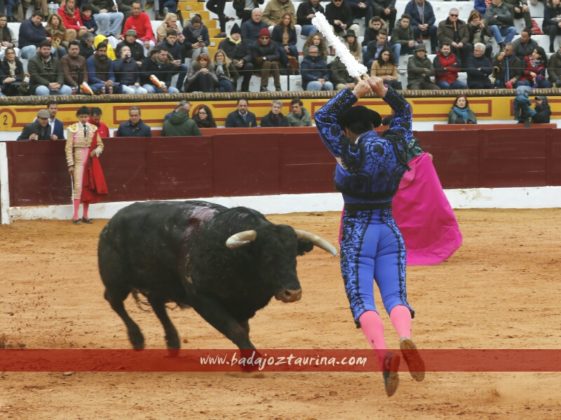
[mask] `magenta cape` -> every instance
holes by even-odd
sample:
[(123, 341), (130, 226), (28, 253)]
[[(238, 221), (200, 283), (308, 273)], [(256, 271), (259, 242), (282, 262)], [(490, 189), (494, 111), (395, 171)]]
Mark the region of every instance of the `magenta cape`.
[(445, 195), (431, 158), (428, 153), (423, 153), (409, 162), (410, 171), (406, 171), (401, 181), (397, 193), (392, 200), (393, 215), (404, 238), (407, 251), (407, 265), (432, 265), (440, 263), (450, 257), (462, 244), (462, 236), (454, 213)]

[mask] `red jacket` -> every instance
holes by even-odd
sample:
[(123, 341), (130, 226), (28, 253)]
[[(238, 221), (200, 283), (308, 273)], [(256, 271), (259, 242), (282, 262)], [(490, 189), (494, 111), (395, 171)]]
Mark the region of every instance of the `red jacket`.
[(433, 62), (436, 77), (436, 81), (444, 81), (450, 84), (454, 82), (458, 79), (458, 73), (460, 70), (460, 66), (456, 57), (455, 54), (451, 53), (446, 57), (439, 52), (434, 59), (434, 64)]
[(77, 31), (84, 26), (81, 18), (79, 8), (75, 7), (73, 16), (66, 15), (64, 8), (60, 7), (56, 13), (61, 17), (62, 22), (66, 29), (74, 29)]
[(110, 134), (109, 129), (107, 125), (100, 121), (99, 124), (94, 123), (91, 118), (87, 121), (97, 127), (97, 131), (102, 139), (109, 138)]
[(525, 69), (522, 76), (518, 79), (521, 81), (526, 80), (531, 83), (535, 83), (535, 81), (530, 74), (532, 72), (536, 73), (536, 79), (545, 79), (545, 71), (546, 67), (542, 61), (537, 62), (533, 62), (530, 56), (525, 56), (524, 59), (525, 65)]
[(149, 16), (145, 12), (141, 12), (139, 16), (131, 16), (126, 19), (123, 30), (123, 35), (130, 29), (134, 29), (137, 33), (137, 38), (142, 41), (155, 41), (154, 33), (153, 32), (151, 22)]

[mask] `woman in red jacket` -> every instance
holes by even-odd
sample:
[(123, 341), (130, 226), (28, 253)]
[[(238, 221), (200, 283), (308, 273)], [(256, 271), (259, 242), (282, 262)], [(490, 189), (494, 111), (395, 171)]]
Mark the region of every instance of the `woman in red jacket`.
[(536, 88), (551, 88), (551, 83), (546, 79), (547, 57), (545, 51), (542, 47), (538, 47), (533, 50), (531, 54), (524, 57), (525, 69), (523, 74), (518, 81), (518, 85), (527, 85)]
[(78, 36), (82, 36), (81, 31), (87, 31), (87, 29), (84, 25), (81, 18), (79, 9), (75, 7), (75, 0), (66, 0), (66, 2), (63, 2), (57, 12), (61, 18), (64, 26), (67, 30), (75, 30)]

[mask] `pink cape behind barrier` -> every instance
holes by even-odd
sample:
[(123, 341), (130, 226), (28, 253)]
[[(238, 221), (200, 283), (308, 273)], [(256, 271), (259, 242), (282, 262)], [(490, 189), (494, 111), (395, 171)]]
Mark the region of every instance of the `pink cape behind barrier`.
[(428, 153), (423, 153), (409, 162), (410, 171), (406, 171), (402, 179), (397, 193), (392, 202), (392, 212), (404, 238), (407, 251), (407, 265), (432, 265), (440, 263), (450, 257), (462, 244), (462, 236), (454, 213), (445, 195), (431, 158)]

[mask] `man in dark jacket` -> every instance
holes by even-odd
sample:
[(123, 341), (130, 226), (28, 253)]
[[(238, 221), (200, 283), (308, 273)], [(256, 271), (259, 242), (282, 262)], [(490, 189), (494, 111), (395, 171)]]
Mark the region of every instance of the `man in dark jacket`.
[(329, 80), (329, 72), (326, 61), (320, 56), (317, 46), (311, 45), (308, 50), (308, 55), (304, 57), (300, 68), (302, 80), (302, 88), (305, 90), (312, 90), (316, 91), (321, 90), (326, 90), (328, 91), (333, 90), (333, 85)]
[(408, 89), (441, 89), (431, 81), (431, 76), (435, 76), (433, 65), (429, 59), (427, 58), (425, 44), (420, 44), (416, 47), (415, 54), (409, 58), (407, 69), (408, 73)]
[(345, 0), (332, 0), (325, 8), (326, 13), (325, 14), (327, 20), (333, 27), (335, 34), (342, 36), (349, 29), (353, 29), (358, 34), (358, 25), (353, 25), (353, 18), (351, 8), (347, 5)]
[(516, 30), (514, 26), (512, 7), (501, 0), (491, 0), (491, 4), (487, 8), (484, 17), (485, 23), (489, 28), (495, 38), (496, 41), (502, 49), (506, 43), (510, 43), (516, 34)]
[(187, 72), (188, 68), (185, 64), (183, 64), (185, 58), (183, 54), (184, 50), (184, 46), (178, 42), (178, 34), (176, 30), (172, 29), (168, 29), (166, 33), (166, 38), (161, 42), (157, 46), (169, 52), (173, 59), (173, 64), (179, 68), (179, 72), (177, 80), (176, 87), (179, 91), (182, 89)]
[(107, 42), (102, 42), (97, 45), (96, 52), (90, 57), (86, 61), (88, 72), (88, 83), (95, 94), (107, 94), (120, 93), (121, 91), (120, 84), (116, 82), (113, 66), (113, 62), (107, 55)]
[(267, 28), (263, 28), (260, 32), (258, 42), (250, 47), (253, 62), (256, 69), (260, 70), (261, 84), (260, 91), (264, 92), (268, 91), (269, 77), (272, 75), (274, 81), (275, 91), (281, 91), (280, 76), (280, 54), (278, 46), (270, 40), (270, 34)]
[(119, 60), (115, 60), (113, 68), (115, 76), (115, 81), (120, 84), (122, 93), (127, 94), (146, 94), (147, 92), (140, 84), (141, 79), (140, 71), (140, 67), (136, 61), (132, 57), (130, 48), (126, 45), (123, 45), (120, 51), (121, 55)]
[(495, 83), (497, 87), (512, 89), (517, 87), (517, 84), (524, 71), (525, 66), (523, 61), (514, 54), (514, 49), (512, 44), (506, 44), (504, 50), (498, 53), (494, 60), (493, 65), (495, 72)]
[(141, 43), (137, 42), (137, 32), (133, 29), (129, 29), (125, 34), (125, 39), (117, 45), (116, 50), (116, 56), (119, 57), (121, 56), (121, 48), (124, 46), (128, 46), (131, 52), (132, 57), (137, 63), (140, 68), (145, 58), (144, 49)]
[(341, 61), (339, 57), (336, 57), (329, 65), (329, 69), (331, 77), (329, 78), (337, 90), (343, 89), (347, 87), (354, 90), (356, 79), (350, 75), (345, 65)]
[(432, 53), (436, 53), (437, 41), (437, 29), (435, 25), (436, 19), (432, 5), (428, 1), (422, 0), (410, 0), (405, 9), (405, 13), (411, 16), (411, 26), (413, 27), (416, 39), (420, 41), (423, 38), (430, 38), (431, 50)]
[(272, 103), (271, 111), (261, 119), (261, 127), (285, 127), (289, 126), (288, 119), (281, 113), (282, 107), (282, 102), (279, 100), (273, 100)]
[(403, 14), (400, 19), (397, 26), (392, 30), (391, 39), (392, 49), (398, 60), (400, 55), (405, 55), (412, 54), (417, 44), (413, 29), (410, 24), (411, 20), (410, 16), (406, 14)]
[(265, 28), (268, 28), (268, 25), (262, 21), (262, 11), (257, 8), (252, 11), (251, 15), (251, 19), (244, 22), (241, 27), (241, 33), (242, 39), (246, 42), (249, 47), (256, 44), (258, 40), (260, 31)]
[(298, 7), (296, 15), (297, 17), (297, 24), (302, 25), (301, 34), (305, 36), (309, 36), (317, 32), (317, 28), (313, 25), (311, 21), (317, 11), (325, 15), (325, 11), (319, 0), (308, 0), (300, 3)]
[(45, 109), (38, 111), (36, 120), (30, 124), (26, 125), (17, 140), (52, 140), (51, 129), (49, 123), (49, 119), (50, 113)]
[[(251, 54), (247, 45), (241, 37), (241, 31), (238, 25), (236, 23), (231, 29), (229, 37), (220, 42), (219, 46), (232, 61), (237, 71), (243, 78), (240, 90), (242, 92), (248, 92), (250, 80), (254, 69), (254, 66), (251, 60)], [(234, 82), (234, 86), (237, 86), (237, 78)]]
[(441, 47), (445, 42), (451, 46), (452, 52), (454, 54), (463, 61), (465, 61), (471, 51), (468, 43), (470, 34), (466, 23), (459, 19), (459, 11), (456, 7), (449, 10), (448, 18), (440, 22), (437, 29), (437, 36), (439, 44)]
[(388, 22), (388, 31), (391, 33), (393, 30), (395, 25), (397, 9), (396, 11), (396, 0), (372, 0), (373, 14), (375, 16), (379, 16), (383, 19)]
[(468, 89), (492, 89), (493, 86), (489, 78), (492, 72), (492, 67), (490, 59), (485, 55), (486, 47), (483, 43), (475, 43), (473, 54), (469, 57), (466, 65), (468, 78)]
[(144, 123), (141, 119), (141, 109), (137, 106), (133, 106), (129, 108), (129, 120), (120, 124), (115, 134), (116, 137), (140, 137), (147, 138), (151, 137), (151, 128)]
[(548, 66), (548, 73), (550, 82), (556, 87), (561, 87), (561, 43), (558, 49), (558, 51), (554, 54), (550, 56)]
[(201, 134), (199, 128), (196, 124), (194, 120), (192, 120), (184, 110), (180, 110), (174, 113), (169, 119), (165, 120), (163, 125), (162, 136), (200, 136)]
[(170, 86), (170, 82), (173, 75), (178, 72), (179, 68), (172, 63), (170, 54), (165, 50), (155, 46), (150, 52), (150, 56), (144, 60), (141, 70), (141, 83), (148, 93), (176, 93), (180, 92), (177, 88)]
[(237, 102), (237, 110), (232, 112), (228, 115), (225, 123), (225, 127), (256, 127), (257, 125), (255, 114), (254, 114), (248, 110), (248, 100), (244, 98), (240, 98)]
[(531, 30), (525, 27), (520, 33), (520, 37), (513, 42), (512, 44), (514, 55), (515, 55), (522, 60), (524, 60), (524, 57), (531, 55), (534, 50), (539, 47), (538, 43), (533, 39), (531, 37)]
[(91, 56), (92, 56), (95, 50), (93, 46), (94, 36), (91, 32), (87, 32), (81, 37), (80, 42), (80, 55), (86, 59), (87, 59)]
[(64, 76), (59, 61), (51, 55), (51, 45), (50, 41), (44, 40), (39, 45), (38, 53), (30, 59), (28, 63), (28, 69), (30, 76), (30, 91), (36, 95), (44, 96), (49, 95), (70, 95), (72, 92), (72, 88), (64, 84)]
[(21, 51), (21, 58), (29, 59), (36, 53), (37, 45), (47, 38), (47, 34), (45, 29), (42, 24), (43, 17), (39, 11), (34, 11), (31, 18), (22, 22), (19, 29), (18, 44)]
[(61, 65), (64, 76), (64, 83), (71, 87), (75, 93), (79, 92), (80, 86), (84, 82), (88, 83), (88, 77), (86, 63), (86, 59), (80, 55), (80, 43), (77, 41), (70, 41), (68, 48), (68, 54), (61, 58)]

